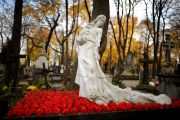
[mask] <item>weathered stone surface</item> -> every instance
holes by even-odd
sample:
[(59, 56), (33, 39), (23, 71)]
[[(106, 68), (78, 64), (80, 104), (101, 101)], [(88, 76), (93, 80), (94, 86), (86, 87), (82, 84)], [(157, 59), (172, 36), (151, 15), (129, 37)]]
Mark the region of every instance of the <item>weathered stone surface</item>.
[(160, 93), (162, 93), (166, 94), (171, 97), (174, 98), (180, 98), (180, 75), (172, 74), (167, 75), (169, 74), (161, 74), (159, 75), (158, 76), (160, 84), (159, 85), (159, 89)]

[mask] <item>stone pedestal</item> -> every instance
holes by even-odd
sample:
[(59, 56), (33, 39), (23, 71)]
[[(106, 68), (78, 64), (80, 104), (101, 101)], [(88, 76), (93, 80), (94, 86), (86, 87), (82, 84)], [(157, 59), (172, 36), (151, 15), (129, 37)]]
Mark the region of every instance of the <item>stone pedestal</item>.
[(159, 92), (162, 93), (166, 94), (170, 97), (179, 99), (180, 97), (180, 75), (174, 74), (168, 74), (170, 75), (166, 74), (160, 74), (158, 75), (159, 81)]

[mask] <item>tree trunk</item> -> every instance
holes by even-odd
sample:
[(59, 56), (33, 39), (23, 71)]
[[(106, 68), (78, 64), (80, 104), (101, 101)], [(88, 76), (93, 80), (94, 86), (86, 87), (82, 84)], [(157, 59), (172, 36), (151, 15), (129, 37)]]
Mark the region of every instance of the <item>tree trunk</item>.
[[(70, 76), (69, 70), (70, 72), (69, 60), (68, 47), (69, 49), (68, 44), (68, 37), (67, 38), (65, 44), (66, 48), (65, 51), (66, 49), (65, 54), (65, 59), (64, 63), (66, 67), (64, 72), (64, 76), (63, 77), (65, 86), (67, 87), (67, 82), (69, 79), (69, 74)], [(66, 5), (66, 36), (68, 36), (68, 5), (68, 0), (66, 0), (65, 4), (66, 3), (65, 7)]]
[(16, 55), (11, 58), (10, 59), (10, 63), (8, 64), (6, 64), (7, 71), (6, 73), (6, 77), (7, 79), (8, 77), (7, 82), (8, 87), (11, 80), (13, 83), (13, 87), (12, 91), (15, 92), (16, 85), (18, 78), (19, 61), (19, 57), (18, 56), (20, 53), (20, 48), (21, 32), (21, 28), (22, 16), (23, 0), (16, 0), (15, 3), (14, 17), (14, 21), (12, 31), (12, 47), (10, 44), (8, 48), (9, 50), (9, 57), (11, 57), (11, 54), (12, 55)]
[(98, 15), (102, 14), (106, 16), (106, 22), (103, 28), (103, 32), (101, 41), (100, 46), (100, 52), (99, 50), (100, 58), (101, 58), (106, 48), (107, 42), (107, 36), (106, 38), (108, 28), (109, 20), (109, 11), (110, 13), (109, 6), (109, 0), (93, 0), (93, 7), (92, 16), (90, 21), (93, 21)]

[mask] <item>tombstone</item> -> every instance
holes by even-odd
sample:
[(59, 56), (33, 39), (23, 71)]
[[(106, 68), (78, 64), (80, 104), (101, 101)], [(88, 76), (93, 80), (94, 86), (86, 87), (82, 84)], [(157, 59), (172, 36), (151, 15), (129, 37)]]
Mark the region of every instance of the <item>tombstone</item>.
[(26, 79), (29, 84), (32, 84), (34, 80), (34, 66), (28, 66), (30, 67), (26, 67), (24, 70), (24, 74)]
[(78, 65), (76, 60), (74, 64), (71, 64), (67, 67), (70, 67), (68, 68), (69, 72), (69, 75), (67, 79), (67, 85), (66, 85), (68, 89), (78, 89), (79, 87), (80, 86), (75, 83), (76, 71), (77, 73), (77, 67)]
[(48, 60), (47, 55), (45, 50), (45, 46), (44, 46), (41, 51), (41, 52), (35, 62), (35, 64), (33, 70), (33, 79), (35, 83), (39, 83), (37, 82), (42, 78), (46, 79), (45, 80), (46, 88), (49, 88), (50, 87), (48, 83), (48, 77), (47, 77), (49, 72), (51, 71), (49, 71)]
[(140, 84), (148, 84), (149, 74), (149, 65), (154, 63), (154, 60), (150, 59), (141, 59), (140, 62), (141, 63), (143, 64), (143, 67), (140, 71), (140, 77), (139, 78)]
[(171, 49), (175, 47), (175, 44), (174, 43), (169, 40), (171, 40), (170, 35), (170, 33), (166, 33), (165, 36), (165, 41), (162, 41), (162, 46), (166, 48), (166, 63), (169, 64), (171, 63)]
[(180, 99), (180, 75), (176, 74), (158, 74), (159, 84), (159, 92), (162, 93), (166, 94), (171, 97), (174, 98)]
[(52, 74), (49, 76), (51, 79), (52, 84), (53, 83), (60, 82), (62, 81), (61, 76), (60, 74)]
[(34, 68), (36, 73), (38, 69), (39, 70), (43, 69), (43, 64), (45, 64), (45, 69), (48, 69), (48, 59), (46, 53), (45, 54), (44, 50), (42, 50), (35, 62)]
[(138, 75), (138, 74), (136, 66), (136, 56), (134, 54), (130, 53), (128, 53), (124, 60), (124, 69), (122, 73), (121, 72), (121, 76), (122, 76), (133, 77), (131, 78), (136, 77), (137, 79)]
[(178, 65), (180, 69), (180, 65), (178, 64), (176, 69), (174, 69), (170, 63), (169, 65), (167, 64), (164, 66), (163, 66), (159, 74), (158, 73), (159, 85), (159, 92), (162, 93), (166, 94), (171, 97), (174, 98), (175, 98), (179, 99), (180, 97), (180, 75), (178, 71), (179, 71), (178, 69)]
[(39, 55), (35, 62), (35, 68), (40, 69), (38, 68), (43, 69), (43, 63), (45, 65), (45, 69), (48, 69), (48, 59), (45, 49), (45, 45), (47, 44), (44, 44), (40, 54)]
[(38, 68), (42, 69), (43, 68), (42, 64), (44, 63), (45, 64), (45, 68), (48, 69), (48, 60), (46, 55), (42, 54), (41, 53), (35, 62), (35, 68), (40, 69)]
[(124, 64), (122, 73), (121, 71), (119, 72), (117, 67), (116, 67), (114, 72), (115, 76), (113, 76), (112, 81), (112, 83), (121, 83), (121, 82), (127, 86), (131, 87), (133, 87), (128, 85), (129, 83), (133, 83), (137, 84), (139, 83), (138, 79), (139, 81), (139, 76), (138, 69), (136, 65), (136, 56), (134, 54), (130, 53), (128, 53), (124, 60)]
[(49, 74), (50, 81), (52, 84), (53, 89), (64, 90), (65, 88), (63, 79), (64, 69), (65, 71), (65, 66), (63, 65), (59, 66), (55, 66), (51, 68), (53, 68), (52, 71), (54, 72)]
[(51, 70), (54, 72), (49, 75), (49, 76), (51, 80), (52, 83), (57, 83), (62, 82), (62, 75), (61, 75), (59, 70), (59, 66), (52, 67), (55, 69)]
[(161, 69), (159, 75), (158, 73), (159, 85), (159, 92), (162, 93), (166, 94), (171, 97), (174, 98), (175, 98), (179, 99), (180, 97), (180, 73), (179, 75), (176, 69), (175, 71), (175, 69), (171, 63), (171, 57), (170, 59), (171, 54), (170, 56), (171, 52), (170, 54), (171, 48), (173, 48), (175, 45), (171, 42), (170, 41), (170, 34), (166, 34), (166, 39), (165, 37), (166, 41), (163, 41), (162, 46), (166, 48), (166, 63)]

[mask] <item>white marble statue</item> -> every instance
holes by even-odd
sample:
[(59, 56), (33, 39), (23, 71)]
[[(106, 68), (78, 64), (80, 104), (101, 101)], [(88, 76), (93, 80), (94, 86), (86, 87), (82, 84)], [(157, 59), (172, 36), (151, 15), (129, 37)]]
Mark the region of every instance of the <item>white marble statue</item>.
[(78, 54), (78, 67), (75, 82), (80, 85), (79, 96), (81, 97), (85, 97), (90, 100), (95, 100), (95, 102), (99, 104), (103, 104), (107, 105), (108, 102), (112, 101), (117, 103), (122, 102), (143, 103), (150, 102), (154, 102), (162, 104), (170, 104), (171, 100), (167, 95), (163, 94), (156, 96), (151, 94), (147, 94), (132, 90), (129, 88), (122, 89), (117, 86), (115, 86), (110, 83), (106, 80), (105, 75), (102, 71), (99, 64), (99, 59), (98, 48), (100, 45), (100, 43), (102, 35), (102, 28), (104, 24), (106, 21), (106, 17), (103, 15), (99, 15), (96, 19), (83, 28), (77, 40), (76, 39), (76, 43), (75, 47)]

